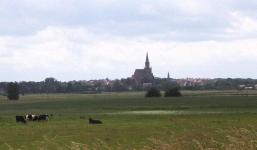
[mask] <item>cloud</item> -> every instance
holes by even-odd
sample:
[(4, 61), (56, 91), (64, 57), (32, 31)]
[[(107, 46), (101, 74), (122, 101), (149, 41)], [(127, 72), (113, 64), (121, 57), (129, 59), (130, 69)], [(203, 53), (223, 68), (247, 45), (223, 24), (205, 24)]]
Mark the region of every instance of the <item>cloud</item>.
[(150, 0), (132, 0), (128, 1), (108, 0), (87, 1), (83, 0), (40, 0), (36, 1), (28, 0), (17, 0), (11, 1), (4, 0), (0, 2), (0, 34), (5, 35), (31, 35), (50, 26), (61, 26), (73, 28), (82, 26), (93, 32), (101, 34), (109, 34), (119, 36), (123, 36), (132, 38), (141, 36), (159, 40), (166, 39), (180, 41), (230, 40), (242, 38), (236, 34), (232, 34), (225, 32), (231, 28), (235, 28), (235, 24), (238, 22), (235, 18), (241, 16), (233, 16), (233, 12), (238, 12), (245, 17), (251, 18), (252, 23), (256, 20), (256, 4), (254, 0), (243, 2), (239, 0), (227, 0), (223, 1), (215, 0), (162, 0), (158, 1)]
[(62, 80), (106, 78), (118, 78), (131, 76), (135, 68), (142, 68), (144, 64), (145, 54), (148, 50), (155, 75), (163, 78), (169, 70), (174, 77), (257, 77), (253, 69), (256, 63), (257, 15), (257, 1), (226, 0), (222, 1), (218, 0), (134, 0), (127, 1), (109, 0), (97, 0), (93, 1), (77, 0), (2, 0), (0, 4), (0, 72), (3, 80), (41, 80), (50, 75)]
[[(257, 75), (253, 68), (257, 62), (256, 39), (248, 39), (237, 41), (223, 42), (219, 41), (183, 42), (159, 41), (143, 38), (133, 39), (116, 36), (103, 36), (93, 33), (84, 28), (70, 28), (53, 26), (48, 27), (34, 35), (29, 36), (5, 37), (0, 37), (0, 67), (3, 80), (42, 80), (48, 76), (53, 76), (61, 80), (86, 79), (106, 78), (107, 77), (114, 79), (115, 78), (130, 77), (133, 73), (134, 69), (144, 67), (145, 52), (149, 52), (151, 64), (155, 75), (163, 78), (169, 70), (174, 77), (244, 77), (257, 77)], [(7, 74), (14, 74), (17, 76), (11, 77)]]
[(246, 34), (253, 33), (257, 31), (257, 19), (254, 18), (250, 16), (247, 16), (241, 13), (236, 11), (237, 12), (232, 12), (233, 19), (235, 20), (232, 27), (229, 31), (231, 32), (235, 32), (239, 33), (239, 32), (244, 34), (244, 33)]

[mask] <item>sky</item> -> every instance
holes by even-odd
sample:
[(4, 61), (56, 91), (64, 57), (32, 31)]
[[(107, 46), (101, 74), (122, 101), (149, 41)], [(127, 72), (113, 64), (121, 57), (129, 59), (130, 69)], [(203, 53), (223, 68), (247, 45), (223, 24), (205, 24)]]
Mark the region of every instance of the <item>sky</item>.
[(48, 77), (54, 77), (60, 81), (102, 79), (107, 78), (111, 79), (131, 77), (135, 69), (143, 68), (147, 51), (155, 77), (166, 77), (169, 71), (172, 78), (185, 78), (189, 77), (198, 78), (257, 78), (257, 0), (251, 0), (145, 0), (21, 0), (0, 0), (0, 81), (41, 81)]

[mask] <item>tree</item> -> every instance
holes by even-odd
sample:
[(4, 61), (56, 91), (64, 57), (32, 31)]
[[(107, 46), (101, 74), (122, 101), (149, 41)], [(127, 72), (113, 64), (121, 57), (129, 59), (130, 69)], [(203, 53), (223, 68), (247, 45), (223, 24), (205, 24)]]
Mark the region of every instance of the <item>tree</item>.
[(19, 98), (19, 86), (17, 82), (14, 83), (12, 82), (8, 84), (7, 87), (7, 96), (9, 100), (18, 100)]
[(120, 82), (119, 80), (115, 80), (112, 86), (113, 91), (119, 92), (123, 91), (127, 91), (127, 87)]
[(46, 93), (56, 93), (58, 82), (55, 78), (51, 77), (47, 78), (46, 78), (44, 82), (45, 88)]
[(147, 91), (145, 96), (148, 97), (161, 97), (161, 93), (160, 90), (154, 87), (153, 87), (148, 90)]
[(178, 87), (174, 87), (166, 89), (164, 96), (167, 97), (178, 97), (182, 96), (182, 95)]

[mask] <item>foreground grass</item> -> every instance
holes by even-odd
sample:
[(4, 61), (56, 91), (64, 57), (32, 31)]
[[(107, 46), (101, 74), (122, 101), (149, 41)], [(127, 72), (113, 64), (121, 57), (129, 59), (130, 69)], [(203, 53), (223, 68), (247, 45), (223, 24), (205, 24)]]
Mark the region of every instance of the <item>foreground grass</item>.
[[(249, 96), (229, 95), (224, 93), (219, 95), (206, 92), (201, 92), (197, 96), (195, 92), (185, 94), (187, 96), (180, 98), (152, 98), (148, 99), (144, 98), (143, 93), (109, 93), (94, 95), (70, 94), (36, 95), (27, 95), (23, 97), (18, 101), (7, 101), (4, 97), (0, 97), (0, 149), (21, 149), (25, 150), (34, 149), (108, 149), (166, 149), (180, 149), (184, 150), (193, 149), (217, 149), (232, 150), (243, 149), (250, 150), (257, 149), (257, 97), (253, 96)], [(46, 113), (55, 115), (47, 122), (31, 122), (25, 125), (16, 123), (14, 116), (26, 114), (27, 113)], [(102, 125), (89, 125), (87, 120), (89, 116), (100, 119), (105, 123)]]
[(117, 116), (110, 115), (94, 116), (104, 121), (104, 125), (88, 125), (86, 120), (71, 116), (58, 116), (54, 117), (48, 122), (36, 122), (25, 125), (15, 123), (9, 117), (1, 118), (0, 143), (0, 149), (72, 149), (159, 149), (205, 149), (209, 148), (218, 149), (257, 149), (257, 115), (253, 114), (227, 115), (229, 114), (217, 115), (211, 115), (135, 115)]

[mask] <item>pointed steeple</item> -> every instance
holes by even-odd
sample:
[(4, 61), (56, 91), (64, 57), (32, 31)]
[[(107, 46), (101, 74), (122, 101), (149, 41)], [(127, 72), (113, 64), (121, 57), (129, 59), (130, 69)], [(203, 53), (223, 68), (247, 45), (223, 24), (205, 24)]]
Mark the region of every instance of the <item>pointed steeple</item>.
[(148, 56), (148, 52), (147, 51), (145, 64), (145, 69), (150, 69), (150, 64)]
[(167, 79), (170, 79), (170, 75), (168, 71)]
[(148, 53), (147, 51), (146, 58), (146, 62), (149, 62)]

